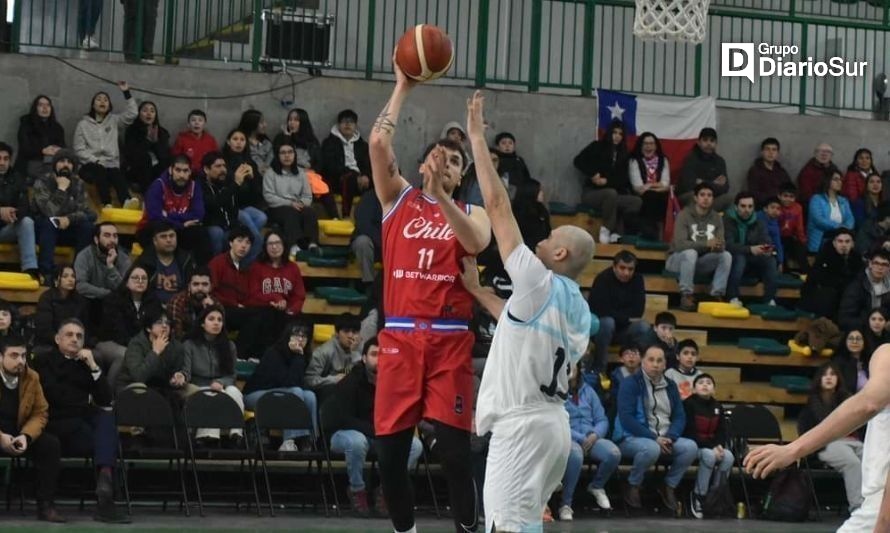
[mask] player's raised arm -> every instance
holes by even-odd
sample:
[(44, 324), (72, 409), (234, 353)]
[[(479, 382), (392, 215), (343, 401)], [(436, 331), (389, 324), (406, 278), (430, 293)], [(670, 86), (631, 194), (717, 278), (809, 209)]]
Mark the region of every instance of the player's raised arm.
[(415, 82), (411, 81), (401, 70), (395, 60), (395, 53), (393, 59), (393, 65), (396, 77), (396, 85), (389, 100), (374, 122), (369, 140), (369, 149), (375, 190), (384, 212), (388, 212), (403, 189), (408, 186), (407, 181), (400, 175), (398, 165), (392, 143), (399, 114), (404, 101)]
[(481, 91), (476, 91), (467, 104), (467, 133), (471, 143), (478, 181), (487, 213), (489, 217), (501, 258), (505, 262), (515, 248), (523, 243), (522, 236), (512, 211), (509, 195), (491, 161), (486, 140), (484, 134), (483, 104), (484, 100)]

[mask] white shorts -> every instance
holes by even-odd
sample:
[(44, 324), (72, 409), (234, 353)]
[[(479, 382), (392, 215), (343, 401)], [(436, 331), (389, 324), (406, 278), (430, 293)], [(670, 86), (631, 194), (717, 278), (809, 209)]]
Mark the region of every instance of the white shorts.
[(527, 411), (503, 417), (493, 424), (487, 459), (485, 480), (483, 493), (486, 524), (486, 532), (492, 531), (492, 526), (498, 531), (521, 532), (539, 532), (543, 530), (542, 513), (545, 505), (563, 477), (570, 451), (571, 437), (568, 415), (561, 403), (531, 411)]

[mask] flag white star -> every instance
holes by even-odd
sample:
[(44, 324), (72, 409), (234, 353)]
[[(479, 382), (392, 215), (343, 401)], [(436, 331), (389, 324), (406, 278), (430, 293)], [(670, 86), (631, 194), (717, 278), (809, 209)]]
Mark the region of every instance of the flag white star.
[(623, 115), (626, 110), (620, 107), (619, 103), (616, 100), (612, 106), (607, 106), (607, 108), (611, 114), (611, 119), (623, 120)]

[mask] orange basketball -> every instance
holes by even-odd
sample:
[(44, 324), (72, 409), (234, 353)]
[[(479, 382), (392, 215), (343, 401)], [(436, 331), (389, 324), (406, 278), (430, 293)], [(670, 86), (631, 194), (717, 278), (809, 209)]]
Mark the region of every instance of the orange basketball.
[(406, 31), (397, 43), (396, 62), (405, 74), (416, 81), (423, 82), (439, 78), (447, 72), (453, 63), (453, 45), (446, 32), (437, 26), (426, 24), (420, 24)]

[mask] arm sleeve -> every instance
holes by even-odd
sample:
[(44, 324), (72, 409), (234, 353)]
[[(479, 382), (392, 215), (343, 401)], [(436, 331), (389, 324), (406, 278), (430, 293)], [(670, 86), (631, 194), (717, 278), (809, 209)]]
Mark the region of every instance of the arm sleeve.
[(826, 202), (823, 202), (820, 196), (816, 195), (811, 198), (809, 213), (810, 220), (816, 228), (825, 231), (834, 229), (838, 226), (834, 222), (830, 220), (830, 216), (829, 209)]
[(298, 315), (301, 311), (306, 298), (306, 292), (302, 276), (299, 267), (293, 269), (294, 273), (293, 288), (289, 295), (288, 300), (287, 311), (294, 315)]
[(32, 441), (41, 435), (48, 421), (48, 414), (49, 406), (44, 394), (42, 387), (39, 382), (32, 385), (35, 388), (34, 399), (32, 406), (31, 415), (22, 426), (20, 432), (28, 436)]
[(668, 393), (671, 400), (672, 413), (671, 414), (671, 423), (666, 436), (675, 441), (677, 439), (682, 436), (686, 426), (686, 419), (685, 410), (676, 385), (669, 384)]
[(83, 119), (76, 126), (73, 138), (72, 147), (81, 163), (89, 163), (94, 162), (97, 160), (93, 153), (89, 150), (83, 130)]
[(330, 376), (322, 376), (330, 355), (324, 345), (314, 351), (306, 370), (305, 381), (308, 387), (313, 388), (317, 388), (336, 383), (336, 380)]
[(636, 379), (625, 379), (621, 384), (619, 389), (618, 406), (618, 417), (622, 428), (632, 436), (644, 438), (655, 439), (655, 433), (646, 426), (639, 422), (634, 415), (640, 392)]
[(513, 283), (513, 295), (508, 302), (508, 312), (517, 319), (524, 321), (531, 319), (541, 308), (549, 298), (553, 274), (532, 252), (527, 246), (521, 244), (513, 250), (505, 263), (505, 268)]
[(852, 229), (855, 227), (855, 220), (853, 216), (849, 201), (845, 198), (840, 197), (839, 200), (839, 204), (842, 214), (842, 221), (841, 226), (845, 228)]
[[(141, 344), (135, 340), (129, 343), (126, 350), (124, 358), (124, 365), (126, 366), (128, 373), (132, 378), (134, 382), (139, 382), (144, 383), (148, 381), (160, 371), (164, 367), (160, 356), (153, 352), (150, 347), (144, 354)], [(171, 342), (165, 351), (170, 352)]]
[(312, 192), (311, 188), (309, 184), (308, 177), (304, 169), (299, 169), (298, 175), (301, 182), (301, 188), (300, 201), (306, 206), (310, 206), (312, 202), (313, 198)]
[(670, 186), (671, 183), (670, 178), (670, 168), (669, 159), (665, 158), (660, 179), (660, 184), (666, 186)]
[(643, 187), (643, 183), (639, 168), (635, 160), (632, 158), (628, 160), (628, 174), (630, 183), (634, 191), (639, 191), (637, 190)]
[(156, 180), (150, 185), (145, 198), (145, 208), (148, 216), (148, 220), (153, 221), (161, 220), (165, 218), (163, 212), (163, 192), (161, 182), (160, 180)]
[(275, 187), (276, 176), (273, 170), (271, 168), (266, 170), (263, 176), (263, 197), (270, 207), (287, 207), (291, 205), (290, 200), (279, 194), (278, 193)]
[(608, 435), (609, 427), (609, 422), (603, 406), (595, 392), (591, 396), (592, 419), (594, 424), (594, 428), (593, 430), (599, 438), (604, 438)]
[(126, 91), (124, 94), (126, 104), (126, 108), (118, 116), (119, 125), (126, 126), (134, 122), (134, 121), (138, 115), (138, 106), (135, 98), (132, 97), (130, 91)]
[(103, 298), (109, 294), (111, 290), (90, 283), (88, 280), (92, 278), (92, 262), (89, 256), (92, 252), (92, 246), (84, 249), (75, 257), (74, 268), (76, 275), (76, 289), (78, 293), (88, 298), (99, 299)]

